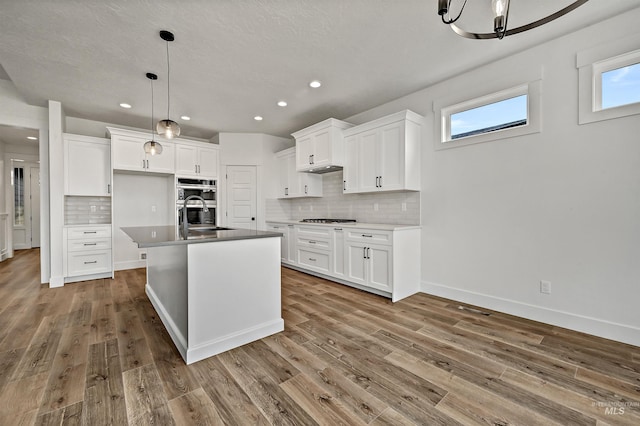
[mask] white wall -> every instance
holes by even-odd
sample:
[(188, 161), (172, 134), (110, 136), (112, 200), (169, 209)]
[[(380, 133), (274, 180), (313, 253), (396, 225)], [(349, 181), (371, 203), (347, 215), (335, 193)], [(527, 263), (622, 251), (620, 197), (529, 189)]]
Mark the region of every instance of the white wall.
[(274, 153), (293, 146), (293, 140), (259, 133), (220, 133), (214, 140), (220, 144), (220, 178), (218, 184), (218, 203), (222, 220), (221, 224), (226, 224), (225, 214), (226, 208), (226, 167), (230, 165), (252, 165), (257, 167), (257, 229), (266, 229), (266, 198), (275, 198), (279, 176)]
[(146, 266), (146, 262), (139, 259), (139, 253), (147, 251), (143, 249), (138, 249), (137, 244), (133, 243), (130, 238), (123, 233), (120, 228), (132, 226), (154, 226), (175, 225), (175, 197), (175, 180), (173, 176), (161, 176), (150, 174), (138, 174), (114, 173), (113, 180), (113, 217), (114, 239), (113, 244), (114, 266), (115, 270), (132, 269)]
[[(640, 8), (625, 14), (449, 80), (345, 120), (360, 123), (408, 108), (424, 115), (422, 173), (422, 286), (426, 292), (634, 344), (640, 346), (640, 319), (638, 304), (640, 297), (640, 141), (640, 117), (634, 116), (578, 126), (578, 72), (576, 68), (576, 52), (592, 47), (593, 41), (608, 42), (630, 35), (640, 19)], [(543, 130), (537, 134), (438, 151), (433, 150), (433, 101), (476, 91), (496, 81), (496, 76), (517, 77), (541, 65), (543, 70), (542, 90)], [(552, 281), (552, 293), (546, 296), (539, 291), (539, 280)], [(486, 42), (468, 40), (480, 48)]]

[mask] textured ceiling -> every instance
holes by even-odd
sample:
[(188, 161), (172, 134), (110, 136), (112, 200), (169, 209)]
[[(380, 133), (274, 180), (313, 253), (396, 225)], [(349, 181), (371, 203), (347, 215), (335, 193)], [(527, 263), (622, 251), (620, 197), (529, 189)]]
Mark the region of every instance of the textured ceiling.
[[(66, 115), (147, 129), (151, 123), (150, 87), (144, 73), (153, 71), (160, 77), (154, 86), (156, 119), (166, 116), (166, 49), (157, 32), (162, 29), (173, 31), (177, 40), (169, 45), (171, 62), (171, 118), (180, 123), (186, 136), (209, 138), (219, 132), (259, 132), (283, 136), (329, 117), (345, 118), (496, 59), (639, 6), (637, 0), (592, 0), (565, 17), (538, 29), (499, 41), (463, 40), (439, 22), (435, 0), (125, 0), (2, 0), (0, 19), (0, 65), (29, 104), (45, 106), (48, 99), (62, 102)], [(524, 16), (539, 16), (571, 1), (563, 0), (513, 0), (512, 15), (514, 22)], [(310, 89), (307, 82), (316, 78), (323, 82), (321, 89)], [(284, 109), (275, 105), (281, 98), (290, 104)], [(134, 106), (126, 111), (117, 105), (124, 101)], [(180, 114), (193, 117), (189, 123), (179, 119)], [(253, 120), (255, 114), (265, 117), (261, 123)]]

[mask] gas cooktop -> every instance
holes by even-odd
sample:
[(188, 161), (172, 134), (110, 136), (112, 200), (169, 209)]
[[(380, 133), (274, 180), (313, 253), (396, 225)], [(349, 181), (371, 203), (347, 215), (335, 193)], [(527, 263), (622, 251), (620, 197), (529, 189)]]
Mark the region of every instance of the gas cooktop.
[(318, 218), (314, 218), (312, 219), (305, 219), (301, 220), (301, 222), (306, 223), (354, 223), (357, 221), (353, 219), (336, 219)]

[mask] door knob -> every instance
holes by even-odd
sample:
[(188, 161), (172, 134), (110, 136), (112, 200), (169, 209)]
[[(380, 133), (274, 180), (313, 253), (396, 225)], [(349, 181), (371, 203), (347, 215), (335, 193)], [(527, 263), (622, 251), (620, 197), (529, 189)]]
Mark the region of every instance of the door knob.
[(255, 221), (255, 217), (252, 217), (251, 220), (254, 221)]

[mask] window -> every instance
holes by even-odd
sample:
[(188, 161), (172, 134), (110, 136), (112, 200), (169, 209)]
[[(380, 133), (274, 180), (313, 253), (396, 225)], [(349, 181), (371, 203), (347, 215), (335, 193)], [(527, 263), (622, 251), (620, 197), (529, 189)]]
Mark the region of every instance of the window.
[(611, 70), (599, 73), (600, 99), (600, 103), (596, 109), (608, 109), (640, 102), (640, 63), (636, 63)]
[(577, 65), (579, 72), (579, 123), (582, 124), (640, 114), (640, 50), (629, 50), (629, 46), (638, 46), (637, 40), (626, 40), (612, 44), (609, 44), (578, 53), (577, 60)]
[(440, 116), (440, 124), (437, 138), (436, 149), (444, 149), (459, 146), (519, 136), (540, 131), (540, 92), (541, 80), (536, 81), (444, 107), (434, 107), (436, 114)]
[(24, 214), (25, 210), (24, 187), (24, 169), (17, 167), (13, 169), (14, 195), (14, 226), (25, 226), (25, 218)]
[(451, 132), (450, 139), (452, 140), (505, 129), (527, 124), (527, 95), (521, 95), (516, 97), (511, 98), (452, 114), (450, 115), (451, 127)]

